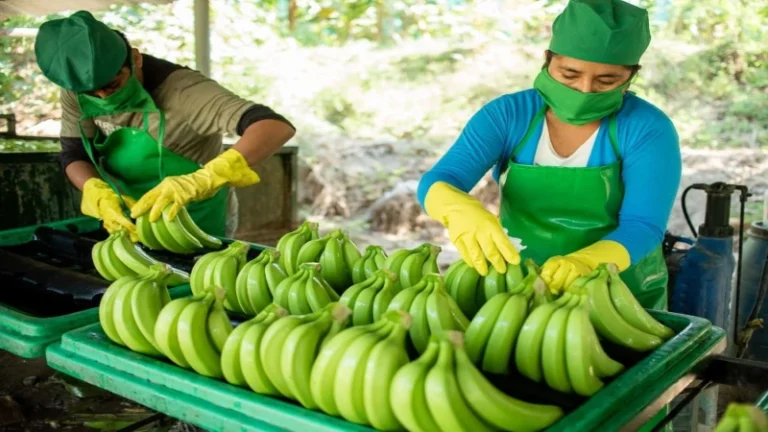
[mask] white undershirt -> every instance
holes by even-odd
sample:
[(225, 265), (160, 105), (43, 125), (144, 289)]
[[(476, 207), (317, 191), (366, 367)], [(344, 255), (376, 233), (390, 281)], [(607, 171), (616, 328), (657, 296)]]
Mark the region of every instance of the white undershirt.
[(548, 130), (546, 119), (545, 118), (541, 135), (534, 158), (534, 165), (565, 167), (586, 167), (596, 140), (599, 128), (572, 154), (565, 158), (557, 154), (552, 144)]

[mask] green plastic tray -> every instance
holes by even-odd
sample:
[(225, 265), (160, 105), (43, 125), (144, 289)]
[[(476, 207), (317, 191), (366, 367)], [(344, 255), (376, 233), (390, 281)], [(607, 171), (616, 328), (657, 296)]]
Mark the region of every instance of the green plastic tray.
[[(98, 308), (92, 308), (61, 316), (45, 318), (39, 318), (17, 310), (7, 305), (0, 304), (0, 349), (25, 358), (35, 358), (43, 356), (48, 345), (60, 339), (62, 334), (70, 330), (98, 322)], [(0, 246), (8, 246), (26, 243), (33, 239), (35, 230), (41, 226), (45, 226), (60, 230), (73, 230), (77, 232), (86, 232), (98, 230), (101, 222), (93, 218), (87, 217), (82, 217), (50, 223), (13, 229), (0, 232)], [(169, 292), (172, 298), (176, 298), (191, 295), (189, 285), (183, 285), (172, 288)]]
[[(315, 411), (307, 410), (295, 403), (260, 395), (224, 382), (204, 377), (165, 361), (138, 354), (110, 342), (97, 324), (63, 334), (61, 342), (49, 346), (46, 353), (48, 364), (53, 368), (154, 409), (212, 431), (246, 430), (357, 431), (370, 429)], [(707, 320), (669, 313), (658, 313), (657, 318), (679, 334), (611, 382), (606, 387), (552, 427), (554, 431), (616, 430), (616, 427), (596, 429), (604, 423), (611, 425), (623, 424), (637, 414), (649, 403), (661, 395), (666, 387), (657, 382), (674, 382), (687, 373), (711, 346), (725, 336), (722, 330), (712, 327)]]

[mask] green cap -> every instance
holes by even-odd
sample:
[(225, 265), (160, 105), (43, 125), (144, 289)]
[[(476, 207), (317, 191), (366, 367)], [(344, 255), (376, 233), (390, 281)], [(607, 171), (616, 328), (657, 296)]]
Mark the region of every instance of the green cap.
[(35, 51), (37, 62), (44, 75), (51, 81), (63, 88), (77, 92), (96, 90), (108, 84), (119, 72), (125, 61), (128, 47), (118, 34), (103, 23), (95, 19), (92, 14), (86, 11), (79, 11), (67, 18), (53, 20), (43, 23), (40, 27), (35, 42)]
[(640, 58), (649, 45), (651, 38), (647, 11), (620, 0), (570, 0), (565, 9), (554, 21), (549, 49), (555, 53), (586, 61), (627, 66), (639, 64)]

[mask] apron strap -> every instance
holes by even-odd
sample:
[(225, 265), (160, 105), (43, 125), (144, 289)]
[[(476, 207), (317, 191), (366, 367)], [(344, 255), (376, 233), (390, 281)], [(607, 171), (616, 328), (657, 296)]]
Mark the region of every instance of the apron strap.
[(546, 113), (547, 105), (544, 105), (542, 108), (528, 125), (526, 132), (523, 137), (513, 151), (513, 152), (509, 158), (514, 159), (525, 146), (533, 133), (533, 132), (538, 125), (543, 119)]
[(609, 138), (617, 160), (619, 162), (621, 162), (621, 158), (619, 148), (619, 144), (617, 128), (617, 117), (616, 113), (612, 113), (609, 119)]
[(97, 171), (102, 178), (116, 194), (122, 207), (129, 210), (127, 205), (124, 201), (120, 190), (116, 186), (111, 178), (101, 166), (101, 161), (97, 162), (93, 154), (93, 142), (85, 134), (82, 127), (82, 122), (85, 118), (81, 117), (78, 121), (78, 127), (82, 143), (83, 141), (83, 146), (86, 152)]

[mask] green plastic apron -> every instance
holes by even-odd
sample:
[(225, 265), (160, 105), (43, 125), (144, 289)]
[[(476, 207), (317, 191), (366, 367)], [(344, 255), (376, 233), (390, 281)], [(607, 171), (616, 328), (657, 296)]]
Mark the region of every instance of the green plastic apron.
[[(158, 184), (166, 176), (177, 176), (191, 173), (201, 168), (197, 162), (179, 155), (163, 147), (165, 120), (164, 112), (157, 108), (149, 93), (139, 84), (130, 102), (124, 107), (116, 109), (106, 109), (84, 98), (78, 98), (82, 115), (78, 122), (81, 137), (88, 155), (100, 174), (118, 194), (125, 194), (138, 201), (143, 195)], [(223, 188), (209, 199), (190, 203), (186, 206), (192, 218), (200, 228), (211, 235), (225, 236), (227, 201), (227, 188)], [(106, 115), (115, 115), (129, 112), (143, 112), (143, 129), (131, 127), (120, 127), (105, 137), (98, 130), (93, 142), (83, 132), (82, 124), (84, 120)], [(151, 114), (159, 115), (158, 138), (154, 139), (149, 132), (149, 119)], [(94, 146), (102, 156), (97, 162), (93, 155)]]
[[(615, 113), (609, 119), (609, 137), (618, 161), (604, 167), (563, 167), (524, 165), (516, 163), (514, 159), (529, 142), (537, 126), (542, 123), (546, 112), (546, 107), (535, 116), (522, 140), (511, 156), (505, 171), (501, 178), (501, 204), (500, 215), (501, 223), (511, 237), (521, 238), (526, 249), (521, 251), (521, 258), (532, 258), (539, 266), (552, 256), (569, 254), (595, 243), (618, 227), (618, 218), (624, 194)], [(622, 278), (642, 305), (647, 308), (667, 310), (667, 284), (668, 274), (660, 243), (650, 254), (620, 274)]]

